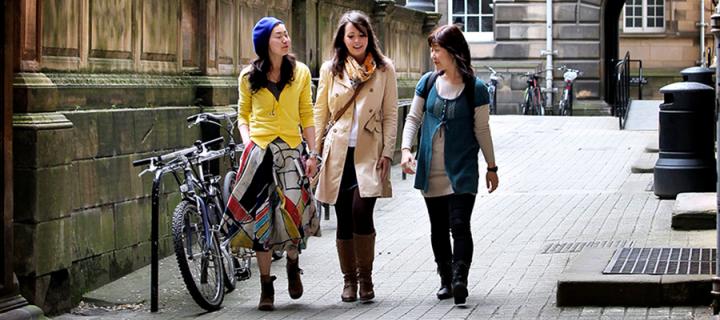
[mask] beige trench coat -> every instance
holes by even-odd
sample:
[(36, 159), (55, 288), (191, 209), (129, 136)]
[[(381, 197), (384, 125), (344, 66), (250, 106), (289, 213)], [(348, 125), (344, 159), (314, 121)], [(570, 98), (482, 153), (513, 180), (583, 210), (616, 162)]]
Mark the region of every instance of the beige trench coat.
[(315, 127), (318, 131), (316, 145), (322, 149), (322, 166), (319, 173), (317, 189), (315, 195), (317, 199), (325, 203), (334, 204), (337, 198), (347, 152), (354, 114), (353, 107), (360, 108), (361, 112), (358, 116), (358, 133), (355, 154), (356, 172), (360, 197), (392, 197), (392, 192), (389, 177), (382, 179), (380, 170), (376, 168), (380, 158), (385, 157), (392, 159), (396, 142), (397, 128), (397, 85), (394, 67), (389, 60), (384, 69), (377, 69), (374, 75), (362, 87), (355, 100), (355, 104), (350, 106), (329, 132), (324, 142), (320, 140), (321, 133), (327, 124), (352, 96), (354, 92), (347, 74), (342, 78), (332, 76), (332, 65), (330, 61), (324, 63), (321, 68), (314, 113)]

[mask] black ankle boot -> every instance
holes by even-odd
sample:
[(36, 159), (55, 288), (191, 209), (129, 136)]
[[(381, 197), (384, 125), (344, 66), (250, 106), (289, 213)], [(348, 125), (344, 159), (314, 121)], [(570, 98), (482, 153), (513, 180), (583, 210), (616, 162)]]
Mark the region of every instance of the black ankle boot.
[(464, 261), (456, 261), (453, 265), (452, 291), (454, 299), (454, 304), (465, 304), (468, 295), (467, 284), (468, 271), (469, 267)]
[(438, 299), (442, 300), (447, 299), (452, 297), (452, 266), (450, 262), (442, 262), (438, 263), (438, 267), (437, 271), (440, 276), (441, 280), (441, 285), (437, 293)]

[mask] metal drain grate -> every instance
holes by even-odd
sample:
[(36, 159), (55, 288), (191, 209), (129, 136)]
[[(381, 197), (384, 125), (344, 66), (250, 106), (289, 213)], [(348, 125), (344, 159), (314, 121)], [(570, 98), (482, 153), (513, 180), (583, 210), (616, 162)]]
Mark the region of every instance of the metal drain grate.
[(688, 275), (691, 274), (710, 275), (715, 273), (716, 264), (715, 266), (716, 249), (706, 248), (621, 248), (616, 251), (611, 260), (603, 272), (605, 274), (649, 274), (653, 275), (676, 274)]
[(572, 242), (558, 243), (553, 243), (546, 245), (541, 254), (569, 253), (579, 252), (587, 247), (604, 248), (629, 247), (632, 247), (634, 241), (620, 240), (607, 240), (603, 241)]

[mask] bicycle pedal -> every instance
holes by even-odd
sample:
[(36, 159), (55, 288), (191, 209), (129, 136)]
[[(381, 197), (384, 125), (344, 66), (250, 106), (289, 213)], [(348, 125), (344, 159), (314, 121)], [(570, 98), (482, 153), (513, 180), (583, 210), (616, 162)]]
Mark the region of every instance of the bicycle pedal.
[(241, 281), (243, 281), (248, 279), (251, 277), (251, 273), (249, 269), (246, 269), (242, 270), (238, 269), (235, 274), (236, 280)]

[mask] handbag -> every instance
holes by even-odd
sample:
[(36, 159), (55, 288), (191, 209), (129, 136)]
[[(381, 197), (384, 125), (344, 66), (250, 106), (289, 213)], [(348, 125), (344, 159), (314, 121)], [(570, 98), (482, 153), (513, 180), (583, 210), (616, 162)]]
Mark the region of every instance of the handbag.
[[(323, 130), (320, 141), (322, 141), (324, 146), (324, 142), (327, 135), (332, 127), (340, 118), (354, 101), (363, 86), (364, 86), (365, 82), (363, 82), (356, 87), (354, 92), (352, 96), (348, 102), (343, 106), (327, 124)], [(321, 154), (323, 148), (320, 148), (319, 151)]]

